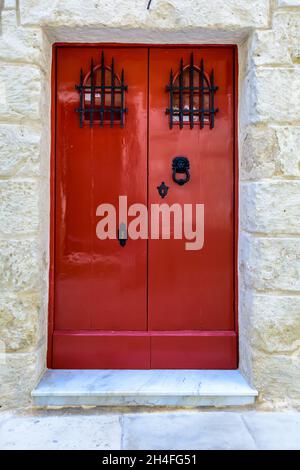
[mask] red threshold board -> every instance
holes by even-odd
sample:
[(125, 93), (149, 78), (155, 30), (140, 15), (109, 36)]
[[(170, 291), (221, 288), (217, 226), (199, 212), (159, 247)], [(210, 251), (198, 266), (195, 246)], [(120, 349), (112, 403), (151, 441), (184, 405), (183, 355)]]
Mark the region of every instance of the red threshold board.
[(237, 369), (236, 345), (237, 337), (235, 331), (196, 331), (176, 332), (154, 331), (150, 332), (130, 331), (115, 332), (91, 331), (74, 331), (56, 330), (53, 339), (54, 362), (51, 368), (58, 369)]

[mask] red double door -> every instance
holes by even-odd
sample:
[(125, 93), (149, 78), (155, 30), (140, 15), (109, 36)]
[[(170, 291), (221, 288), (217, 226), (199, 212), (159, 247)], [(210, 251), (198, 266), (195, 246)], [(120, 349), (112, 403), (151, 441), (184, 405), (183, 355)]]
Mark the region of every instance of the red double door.
[[(55, 195), (54, 208), (55, 216), (54, 263), (53, 328), (49, 344), (52, 351), (49, 366), (54, 368), (175, 369), (232, 369), (237, 367), (237, 340), (234, 309), (235, 247), (234, 171), (235, 51), (232, 47), (194, 47), (62, 46), (56, 48), (56, 94)], [(101, 203), (113, 204), (118, 211), (119, 195), (127, 195), (128, 206), (140, 202), (150, 209), (151, 204), (204, 204), (204, 244), (202, 250), (185, 250), (186, 239), (157, 239), (128, 239), (123, 247), (117, 239), (100, 240), (95, 233), (99, 217), (95, 213)], [(217, 89), (214, 95), (214, 107), (218, 108), (213, 129), (206, 121), (202, 129), (196, 114), (193, 128), (184, 116), (181, 129), (178, 116), (170, 129), (170, 115), (165, 112), (170, 105), (170, 93), (167, 88), (172, 68), (174, 80), (180, 71), (181, 58), (184, 69), (190, 62), (192, 53), (198, 72), (202, 58), (208, 78), (212, 68)], [(83, 124), (80, 128), (80, 92), (74, 86), (80, 84), (80, 68), (84, 76), (89, 72), (92, 57), (94, 66), (101, 64), (101, 51), (108, 65), (114, 57), (114, 70), (119, 80), (124, 68), (125, 100), (126, 111), (123, 128), (118, 121), (110, 125), (110, 116), (105, 116), (102, 128), (95, 113), (91, 127), (88, 116), (82, 114)], [(172, 161), (175, 156), (185, 156), (189, 161), (190, 180), (183, 186), (172, 180)], [(162, 200), (157, 188), (163, 181), (169, 188), (167, 196)], [(120, 96), (115, 98), (120, 105)]]

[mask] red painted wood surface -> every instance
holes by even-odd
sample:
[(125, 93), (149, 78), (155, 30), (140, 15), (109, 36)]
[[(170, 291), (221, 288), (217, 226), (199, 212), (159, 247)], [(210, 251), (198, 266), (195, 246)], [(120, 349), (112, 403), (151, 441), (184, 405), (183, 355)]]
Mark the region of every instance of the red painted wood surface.
[(136, 330), (145, 329), (147, 324), (146, 305), (146, 240), (128, 241), (126, 249), (121, 248), (117, 240), (99, 240), (96, 236), (96, 226), (99, 219), (96, 215), (96, 209), (100, 203), (110, 203), (118, 207), (118, 195), (127, 195), (129, 205), (136, 201), (146, 203), (147, 129), (147, 49), (105, 49), (105, 56), (109, 65), (113, 54), (116, 65), (116, 71), (120, 73), (122, 66), (126, 71), (126, 79), (130, 92), (126, 94), (126, 105), (130, 110), (123, 130), (116, 124), (113, 129), (108, 126), (102, 129), (95, 123), (91, 130), (88, 124), (79, 129), (79, 115), (74, 111), (79, 102), (79, 95), (75, 87), (79, 80), (80, 67), (88, 73), (92, 57), (95, 63), (100, 60), (100, 48), (63, 49), (58, 50), (57, 79), (57, 143), (56, 166), (56, 246), (55, 329), (87, 329)]
[(170, 369), (174, 368), (181, 369), (232, 369), (236, 368), (236, 336), (235, 332), (221, 331), (209, 331), (205, 332), (193, 331), (188, 331), (184, 332), (179, 331), (162, 334), (152, 333), (151, 342), (151, 368), (156, 369)]
[(66, 369), (80, 368), (89, 369), (126, 369), (130, 368), (139, 369), (150, 369), (150, 337), (146, 335), (130, 332), (100, 332), (96, 330), (94, 332), (78, 331), (58, 331), (54, 333), (54, 349), (55, 353), (53, 367), (59, 369), (61, 368)]
[(54, 332), (54, 347), (55, 353), (53, 367), (72, 369), (76, 363), (78, 368), (99, 368), (99, 362), (102, 368), (113, 369), (131, 368), (140, 369), (173, 369), (234, 369), (236, 365), (236, 336), (235, 332), (220, 331), (216, 332), (201, 332), (197, 331), (157, 332), (146, 331), (142, 332), (122, 331), (117, 332), (101, 331), (64, 331)]
[[(128, 90), (126, 97), (127, 112), (124, 129), (97, 126), (80, 129), (78, 114), (74, 111), (79, 103), (79, 94), (75, 89), (81, 67), (88, 72), (92, 56), (95, 63), (99, 62), (103, 46), (57, 47), (56, 82), (55, 222), (53, 328), (53, 352), (49, 367), (61, 368), (235, 368), (237, 364), (237, 345), (234, 306), (235, 249), (234, 174), (235, 111), (234, 106), (234, 51), (233, 47), (119, 47), (109, 46), (104, 48), (107, 61), (114, 55), (117, 74), (124, 68)], [(96, 236), (96, 207), (104, 201), (117, 205), (119, 195), (128, 195), (128, 203), (162, 203), (156, 188), (163, 180), (170, 188), (165, 203), (205, 203), (205, 241), (202, 251), (185, 251), (183, 240), (128, 240), (125, 248), (121, 248), (117, 240), (99, 240)], [(217, 86), (216, 105), (219, 109), (214, 130), (174, 126), (170, 131), (165, 111), (168, 103), (167, 85), (171, 66), (176, 72), (181, 56), (187, 64), (192, 51), (196, 62), (203, 58), (206, 70), (214, 69)], [(183, 186), (178, 186), (171, 180), (171, 165), (173, 156), (186, 155), (191, 162), (191, 181)]]
[[(221, 50), (209, 48), (200, 50), (186, 49), (153, 49), (150, 54), (150, 69), (149, 178), (149, 203), (161, 203), (156, 187), (163, 179), (170, 188), (168, 194), (164, 201), (169, 204), (204, 203), (205, 239), (203, 249), (198, 251), (188, 251), (184, 249), (186, 240), (149, 240), (149, 321), (150, 329), (159, 330), (234, 330), (233, 300), (234, 252), (233, 236), (234, 230), (233, 197), (234, 182), (233, 167), (234, 121), (232, 69), (233, 71), (233, 56), (231, 48)], [(186, 125), (181, 131), (176, 125), (170, 130), (164, 111), (168, 104), (168, 94), (163, 92), (164, 85), (168, 80), (168, 75), (171, 68), (176, 71), (181, 57), (189, 64), (190, 52), (194, 52), (195, 65), (204, 59), (205, 68), (209, 71), (214, 67), (216, 82), (219, 88), (216, 94), (216, 104), (219, 110), (216, 116), (215, 128), (211, 130), (207, 125), (200, 131), (197, 125), (192, 129)], [(180, 186), (172, 181), (171, 169), (172, 159), (177, 155), (183, 155), (189, 158), (191, 179), (186, 185)]]

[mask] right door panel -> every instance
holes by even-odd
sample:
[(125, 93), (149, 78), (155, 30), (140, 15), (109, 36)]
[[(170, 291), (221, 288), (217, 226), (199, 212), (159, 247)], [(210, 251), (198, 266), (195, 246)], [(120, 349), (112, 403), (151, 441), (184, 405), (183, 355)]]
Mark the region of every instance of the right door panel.
[[(168, 240), (149, 240), (149, 268), (148, 327), (152, 331), (151, 348), (151, 367), (190, 368), (236, 368), (236, 341), (234, 317), (234, 108), (234, 51), (232, 47), (210, 48), (162, 48), (150, 49), (149, 92), (149, 204), (204, 204), (204, 247), (200, 250), (185, 250), (186, 240)], [(215, 83), (218, 87), (215, 97), (215, 107), (219, 108), (213, 130), (206, 124), (202, 130), (197, 122), (192, 129), (186, 124), (181, 130), (176, 122), (171, 130), (165, 110), (169, 107), (169, 94), (166, 90), (172, 68), (174, 76), (179, 69), (181, 57), (184, 64), (189, 64), (192, 52), (197, 66), (203, 58), (205, 70), (209, 72), (214, 69)], [(172, 181), (172, 159), (177, 156), (186, 156), (190, 163), (190, 181), (181, 186)], [(157, 189), (163, 180), (169, 188), (167, 197), (162, 200)]]

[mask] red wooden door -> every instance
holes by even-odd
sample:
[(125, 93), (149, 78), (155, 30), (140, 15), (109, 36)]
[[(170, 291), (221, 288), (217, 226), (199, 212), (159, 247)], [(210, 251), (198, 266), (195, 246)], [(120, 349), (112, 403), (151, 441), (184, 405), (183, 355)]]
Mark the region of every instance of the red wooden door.
[[(53, 350), (50, 368), (235, 368), (237, 364), (234, 305), (234, 50), (230, 47), (185, 48), (181, 47), (63, 47), (57, 47), (56, 66), (55, 243), (54, 264), (54, 330), (51, 338)], [(116, 240), (99, 240), (96, 235), (97, 222), (96, 209), (99, 204), (105, 202), (118, 206), (119, 195), (128, 195), (128, 204), (143, 203), (150, 209), (151, 204), (204, 204), (204, 247), (200, 250), (185, 251), (186, 239), (178, 240), (127, 240), (125, 248)], [(181, 58), (187, 64), (192, 52), (196, 63), (203, 59), (207, 70), (214, 69), (218, 89), (215, 100), (218, 111), (214, 128), (184, 125), (182, 130), (176, 125), (169, 129), (169, 119), (165, 112), (169, 104), (169, 96), (166, 90), (171, 68), (177, 72)], [(78, 115), (79, 95), (74, 86), (79, 83), (79, 69), (88, 72), (92, 57), (95, 64), (99, 63), (102, 49), (108, 64), (114, 56), (116, 73), (120, 75), (123, 67), (128, 88), (126, 95), (126, 112), (124, 128), (94, 122), (91, 129), (87, 122), (80, 128)], [(189, 158), (191, 179), (186, 185), (179, 186), (172, 179), (172, 160), (177, 154)], [(163, 201), (156, 188), (163, 180), (170, 187), (167, 196)]]
[(150, 366), (149, 355), (149, 337), (134, 332), (144, 332), (147, 328), (147, 264), (146, 239), (128, 243), (124, 250), (116, 240), (99, 240), (96, 236), (96, 208), (101, 203), (107, 202), (118, 206), (118, 195), (127, 195), (129, 205), (137, 201), (146, 203), (147, 153), (147, 91), (148, 49), (105, 48), (105, 60), (109, 65), (113, 56), (118, 75), (123, 67), (129, 91), (126, 95), (126, 107), (130, 110), (125, 117), (125, 125), (123, 129), (118, 125), (100, 127), (96, 121), (91, 129), (88, 122), (79, 129), (79, 117), (75, 110), (79, 104), (79, 94), (75, 87), (79, 80), (80, 68), (85, 72), (89, 72), (91, 59), (97, 64), (101, 61), (100, 48), (84, 47), (58, 48), (57, 68), (56, 183), (55, 317), (53, 348), (53, 368), (124, 368), (131, 364), (135, 367), (146, 368)]
[[(233, 158), (234, 130), (233, 52), (231, 48), (171, 49), (151, 49), (150, 56), (149, 137), (149, 203), (157, 203), (161, 201), (156, 188), (163, 180), (170, 189), (165, 200), (170, 205), (204, 203), (204, 247), (200, 250), (185, 250), (185, 240), (149, 240), (149, 329), (158, 332), (151, 339), (151, 367), (156, 368), (171, 368), (174, 363), (180, 368), (213, 368), (234, 367), (236, 363), (236, 343), (233, 312), (234, 298), (233, 286), (234, 268)], [(164, 90), (171, 68), (175, 73), (179, 70), (181, 57), (184, 64), (189, 64), (192, 52), (195, 66), (203, 60), (205, 70), (210, 72), (213, 68), (218, 89), (215, 98), (218, 109), (213, 130), (206, 124), (201, 131), (198, 121), (191, 130), (188, 122), (180, 129), (178, 123), (171, 128), (164, 112), (168, 105), (168, 95)], [(172, 181), (172, 158), (178, 155), (186, 156), (190, 163), (190, 181), (182, 187)]]

